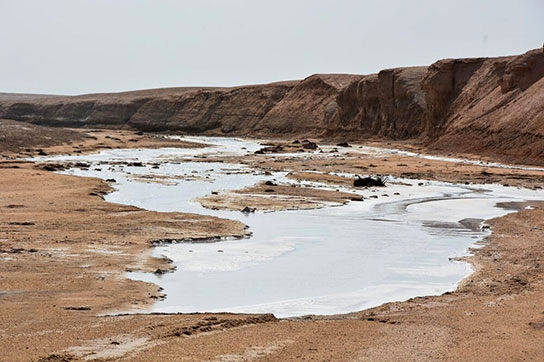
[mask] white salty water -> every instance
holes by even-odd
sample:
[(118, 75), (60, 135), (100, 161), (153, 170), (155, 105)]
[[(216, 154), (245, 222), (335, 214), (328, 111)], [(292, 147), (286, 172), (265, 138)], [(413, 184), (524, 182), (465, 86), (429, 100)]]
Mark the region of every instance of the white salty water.
[[(488, 234), (477, 227), (468, 228), (465, 219), (486, 219), (512, 212), (495, 206), (497, 202), (542, 199), (542, 192), (491, 185), (469, 186), (427, 181), (391, 179), (404, 184), (391, 183), (388, 187), (355, 191), (366, 198), (364, 202), (352, 202), (344, 206), (307, 210), (246, 214), (236, 211), (208, 210), (193, 200), (214, 191), (243, 188), (264, 180), (291, 182), (284, 173), (264, 174), (241, 165), (186, 160), (216, 154), (244, 155), (261, 147), (256, 143), (228, 138), (198, 138), (189, 139), (216, 145), (199, 149), (109, 150), (93, 155), (49, 157), (45, 159), (84, 161), (92, 164), (89, 170), (73, 169), (65, 171), (70, 174), (115, 179), (115, 191), (105, 196), (107, 201), (137, 206), (148, 210), (191, 212), (235, 219), (246, 223), (253, 234), (250, 238), (203, 243), (182, 242), (154, 247), (154, 255), (171, 258), (178, 270), (160, 276), (149, 273), (128, 273), (130, 278), (152, 282), (163, 288), (167, 298), (156, 303), (149, 312), (216, 312), (273, 313), (279, 317), (352, 312), (379, 305), (385, 302), (403, 300), (416, 296), (440, 294), (454, 289), (472, 270), (469, 264), (449, 260), (466, 254), (468, 248)], [(146, 167), (127, 166), (118, 162), (142, 161)], [(161, 184), (140, 176), (160, 176)]]

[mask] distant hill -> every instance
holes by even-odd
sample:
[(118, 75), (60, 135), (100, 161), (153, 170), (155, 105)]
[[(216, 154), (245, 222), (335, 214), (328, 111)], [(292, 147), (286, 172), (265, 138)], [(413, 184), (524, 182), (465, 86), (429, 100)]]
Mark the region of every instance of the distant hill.
[(9, 119), (59, 127), (89, 127), (130, 128), (147, 131), (178, 131), (195, 134), (208, 134), (287, 137), (304, 136), (339, 138), (358, 140), (370, 137), (413, 140), (435, 150), (476, 153), (519, 162), (544, 164), (544, 52), (539, 48), (521, 55), (493, 58), (453, 59), (441, 60), (429, 66), (388, 69), (372, 75), (316, 74), (303, 80), (227, 88), (217, 87), (166, 88), (117, 93), (106, 93), (75, 96), (59, 96), (0, 93), (0, 118)]

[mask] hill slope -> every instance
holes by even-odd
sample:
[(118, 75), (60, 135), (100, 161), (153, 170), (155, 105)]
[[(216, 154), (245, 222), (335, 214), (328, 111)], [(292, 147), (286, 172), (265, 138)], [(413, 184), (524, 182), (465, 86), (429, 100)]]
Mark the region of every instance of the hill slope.
[(318, 137), (345, 137), (359, 139), (371, 136), (392, 139), (413, 139), (435, 150), (478, 153), (520, 162), (544, 163), (544, 53), (540, 50), (533, 50), (521, 55), (495, 58), (451, 59), (441, 60), (428, 67), (391, 68), (372, 75), (353, 75), (339, 74), (313, 75), (303, 80), (227, 88), (200, 87), (159, 89), (120, 93), (67, 96), (28, 95), (0, 93), (0, 118), (11, 119), (53, 126), (131, 128), (149, 131), (179, 131), (200, 134), (223, 134), (256, 136), (281, 135), (302, 135)]

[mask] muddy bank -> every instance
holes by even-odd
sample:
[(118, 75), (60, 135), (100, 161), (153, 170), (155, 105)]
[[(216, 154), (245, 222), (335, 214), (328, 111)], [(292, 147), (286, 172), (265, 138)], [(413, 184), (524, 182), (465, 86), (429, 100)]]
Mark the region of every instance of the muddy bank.
[(204, 207), (212, 209), (233, 210), (239, 210), (243, 212), (270, 211), (312, 209), (328, 206), (338, 206), (354, 200), (360, 201), (364, 200), (361, 196), (354, 193), (342, 192), (306, 187), (301, 187), (298, 185), (283, 185), (268, 181), (249, 187), (243, 189), (230, 192), (219, 191), (197, 199)]

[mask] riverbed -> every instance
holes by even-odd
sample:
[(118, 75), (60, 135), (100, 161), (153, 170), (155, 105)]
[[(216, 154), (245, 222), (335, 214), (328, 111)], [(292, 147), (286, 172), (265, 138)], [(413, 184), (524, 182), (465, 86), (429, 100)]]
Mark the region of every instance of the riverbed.
[[(206, 162), (205, 157), (217, 155), (243, 156), (260, 148), (258, 142), (228, 138), (189, 138), (212, 146), (193, 149), (170, 149), (108, 150), (93, 155), (61, 156), (42, 158), (47, 160), (88, 162), (91, 167), (69, 169), (64, 173), (110, 180), (115, 190), (104, 197), (107, 201), (140, 207), (146, 210), (188, 212), (240, 220), (248, 226), (252, 236), (246, 239), (196, 242), (185, 241), (155, 246), (153, 255), (170, 257), (176, 268), (175, 272), (159, 275), (148, 273), (128, 273), (126, 277), (155, 283), (164, 289), (167, 298), (154, 304), (149, 312), (216, 312), (273, 313), (279, 317), (353, 312), (391, 301), (404, 300), (416, 296), (440, 294), (455, 289), (459, 282), (473, 271), (470, 265), (455, 259), (464, 255), (491, 231), (483, 227), (483, 220), (503, 215), (514, 210), (497, 207), (497, 203), (541, 198), (540, 192), (497, 185), (464, 185), (422, 180), (390, 178), (386, 188), (348, 189), (364, 197), (364, 202), (351, 202), (346, 205), (309, 210), (244, 213), (233, 211), (205, 209), (194, 199), (221, 190), (237, 190), (264, 180), (282, 183), (296, 183), (286, 177), (287, 172), (265, 172), (234, 163)], [(330, 186), (307, 182), (309, 186), (326, 188)]]

